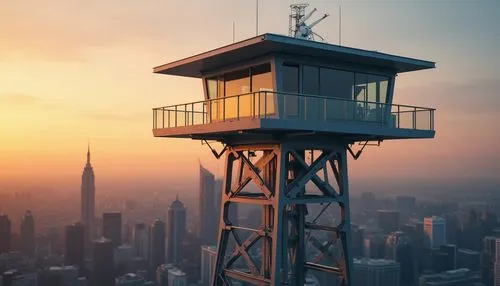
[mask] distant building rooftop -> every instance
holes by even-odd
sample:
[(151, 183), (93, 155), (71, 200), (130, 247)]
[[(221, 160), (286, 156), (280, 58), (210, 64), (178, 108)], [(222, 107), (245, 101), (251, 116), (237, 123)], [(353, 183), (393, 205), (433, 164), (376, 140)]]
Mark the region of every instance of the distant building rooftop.
[(395, 265), (398, 263), (397, 262), (393, 260), (381, 259), (361, 258), (357, 259), (358, 258), (354, 258), (353, 261), (354, 264), (362, 265), (377, 266), (390, 266)]

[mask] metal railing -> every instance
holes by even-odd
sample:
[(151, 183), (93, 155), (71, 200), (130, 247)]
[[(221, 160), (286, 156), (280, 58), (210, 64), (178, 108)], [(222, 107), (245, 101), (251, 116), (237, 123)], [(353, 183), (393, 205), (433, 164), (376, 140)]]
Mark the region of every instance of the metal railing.
[(434, 113), (435, 109), (413, 106), (353, 100), (340, 98), (269, 91), (261, 91), (220, 98), (175, 105), (155, 108), (153, 110), (153, 129), (169, 128), (208, 124), (220, 122), (235, 121), (245, 118), (264, 118), (305, 120), (313, 122), (336, 122), (341, 121), (363, 123), (395, 128), (421, 130), (434, 130)]

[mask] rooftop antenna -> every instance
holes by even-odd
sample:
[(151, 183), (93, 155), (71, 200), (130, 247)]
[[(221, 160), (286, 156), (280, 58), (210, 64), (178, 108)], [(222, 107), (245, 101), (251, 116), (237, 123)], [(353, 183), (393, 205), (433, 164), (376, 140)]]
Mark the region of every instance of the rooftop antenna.
[(258, 34), (258, 26), (259, 16), (258, 18), (259, 14), (258, 16), (259, 12), (259, 2), (260, 1), (256, 0), (256, 37)]
[(341, 6), (339, 3), (339, 46), (341, 46), (341, 21), (342, 23), (341, 18)]
[(326, 40), (321, 36), (312, 30), (313, 27), (329, 16), (329, 14), (325, 14), (321, 17), (310, 24), (307, 24), (306, 21), (318, 10), (315, 8), (308, 13), (304, 12), (309, 5), (310, 4), (305, 3), (295, 4), (290, 5), (291, 10), (289, 18), (289, 36), (297, 38), (311, 40), (315, 40), (315, 36), (319, 38), (322, 42)]

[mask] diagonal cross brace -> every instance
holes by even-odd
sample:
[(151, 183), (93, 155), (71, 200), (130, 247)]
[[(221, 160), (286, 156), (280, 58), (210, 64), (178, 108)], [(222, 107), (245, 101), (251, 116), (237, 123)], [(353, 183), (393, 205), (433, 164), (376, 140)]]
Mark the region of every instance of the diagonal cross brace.
[(258, 271), (256, 269), (255, 264), (254, 266), (253, 261), (248, 255), (248, 249), (252, 247), (261, 237), (257, 232), (253, 232), (242, 244), (241, 242), (234, 231), (232, 231), (233, 235), (234, 239), (235, 237), (237, 247), (236, 248), (231, 255), (228, 260), (225, 268), (229, 268), (239, 257), (243, 255), (245, 258), (245, 254), (248, 258), (247, 263), (251, 268), (253, 266), (257, 272), (254, 274), (258, 275)]
[[(328, 176), (326, 166), (327, 160), (324, 160), (321, 165), (321, 167), (317, 171), (313, 173), (311, 179), (310, 179), (319, 189), (325, 196), (336, 196), (338, 195), (334, 188), (329, 184), (328, 180)], [(296, 151), (292, 150), (292, 154), (297, 161), (298, 162), (299, 162), (304, 170), (308, 170), (309, 166), (302, 158), (302, 157), (298, 155)], [(323, 169), (324, 171), (325, 177), (325, 181), (321, 180), (317, 174), (315, 173), (320, 170)], [(318, 159), (313, 162), (314, 163), (315, 162), (321, 158), (321, 155)], [(332, 158), (328, 159), (332, 161)]]
[(317, 185), (322, 192), (326, 192), (330, 196), (335, 195), (335, 192), (331, 186), (329, 186), (333, 191), (333, 192), (323, 184), (320, 178), (316, 174), (320, 169), (324, 167), (326, 162), (336, 154), (333, 152), (328, 153), (323, 153), (309, 166), (304, 162), (296, 152), (292, 150), (291, 152), (295, 159), (306, 168), (306, 172), (301, 174), (301, 176), (293, 181), (288, 188), (287, 193), (290, 197), (295, 198), (297, 194), (304, 185), (310, 180), (314, 180), (319, 181)]
[(241, 162), (240, 163), (241, 168), (243, 168), (243, 175), (237, 185), (231, 189), (232, 196), (238, 194), (250, 181), (254, 181), (256, 185), (260, 187), (261, 190), (267, 198), (270, 198), (273, 194), (259, 174), (259, 173), (271, 160), (275, 158), (275, 152), (271, 152), (268, 154), (264, 155), (259, 159), (255, 165), (246, 158), (243, 154), (239, 154)]

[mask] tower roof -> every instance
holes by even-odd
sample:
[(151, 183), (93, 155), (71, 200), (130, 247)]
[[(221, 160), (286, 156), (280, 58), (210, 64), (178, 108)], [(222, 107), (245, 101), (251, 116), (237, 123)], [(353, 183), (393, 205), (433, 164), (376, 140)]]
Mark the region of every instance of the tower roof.
[(266, 55), (279, 53), (283, 54), (301, 56), (311, 56), (318, 57), (324, 60), (329, 60), (343, 62), (354, 63), (388, 69), (399, 73), (434, 68), (436, 63), (429, 61), (416, 59), (372, 51), (301, 39), (275, 34), (266, 33), (258, 36), (176, 61), (155, 67), (153, 72), (165, 74), (201, 78), (203, 73), (224, 66)]

